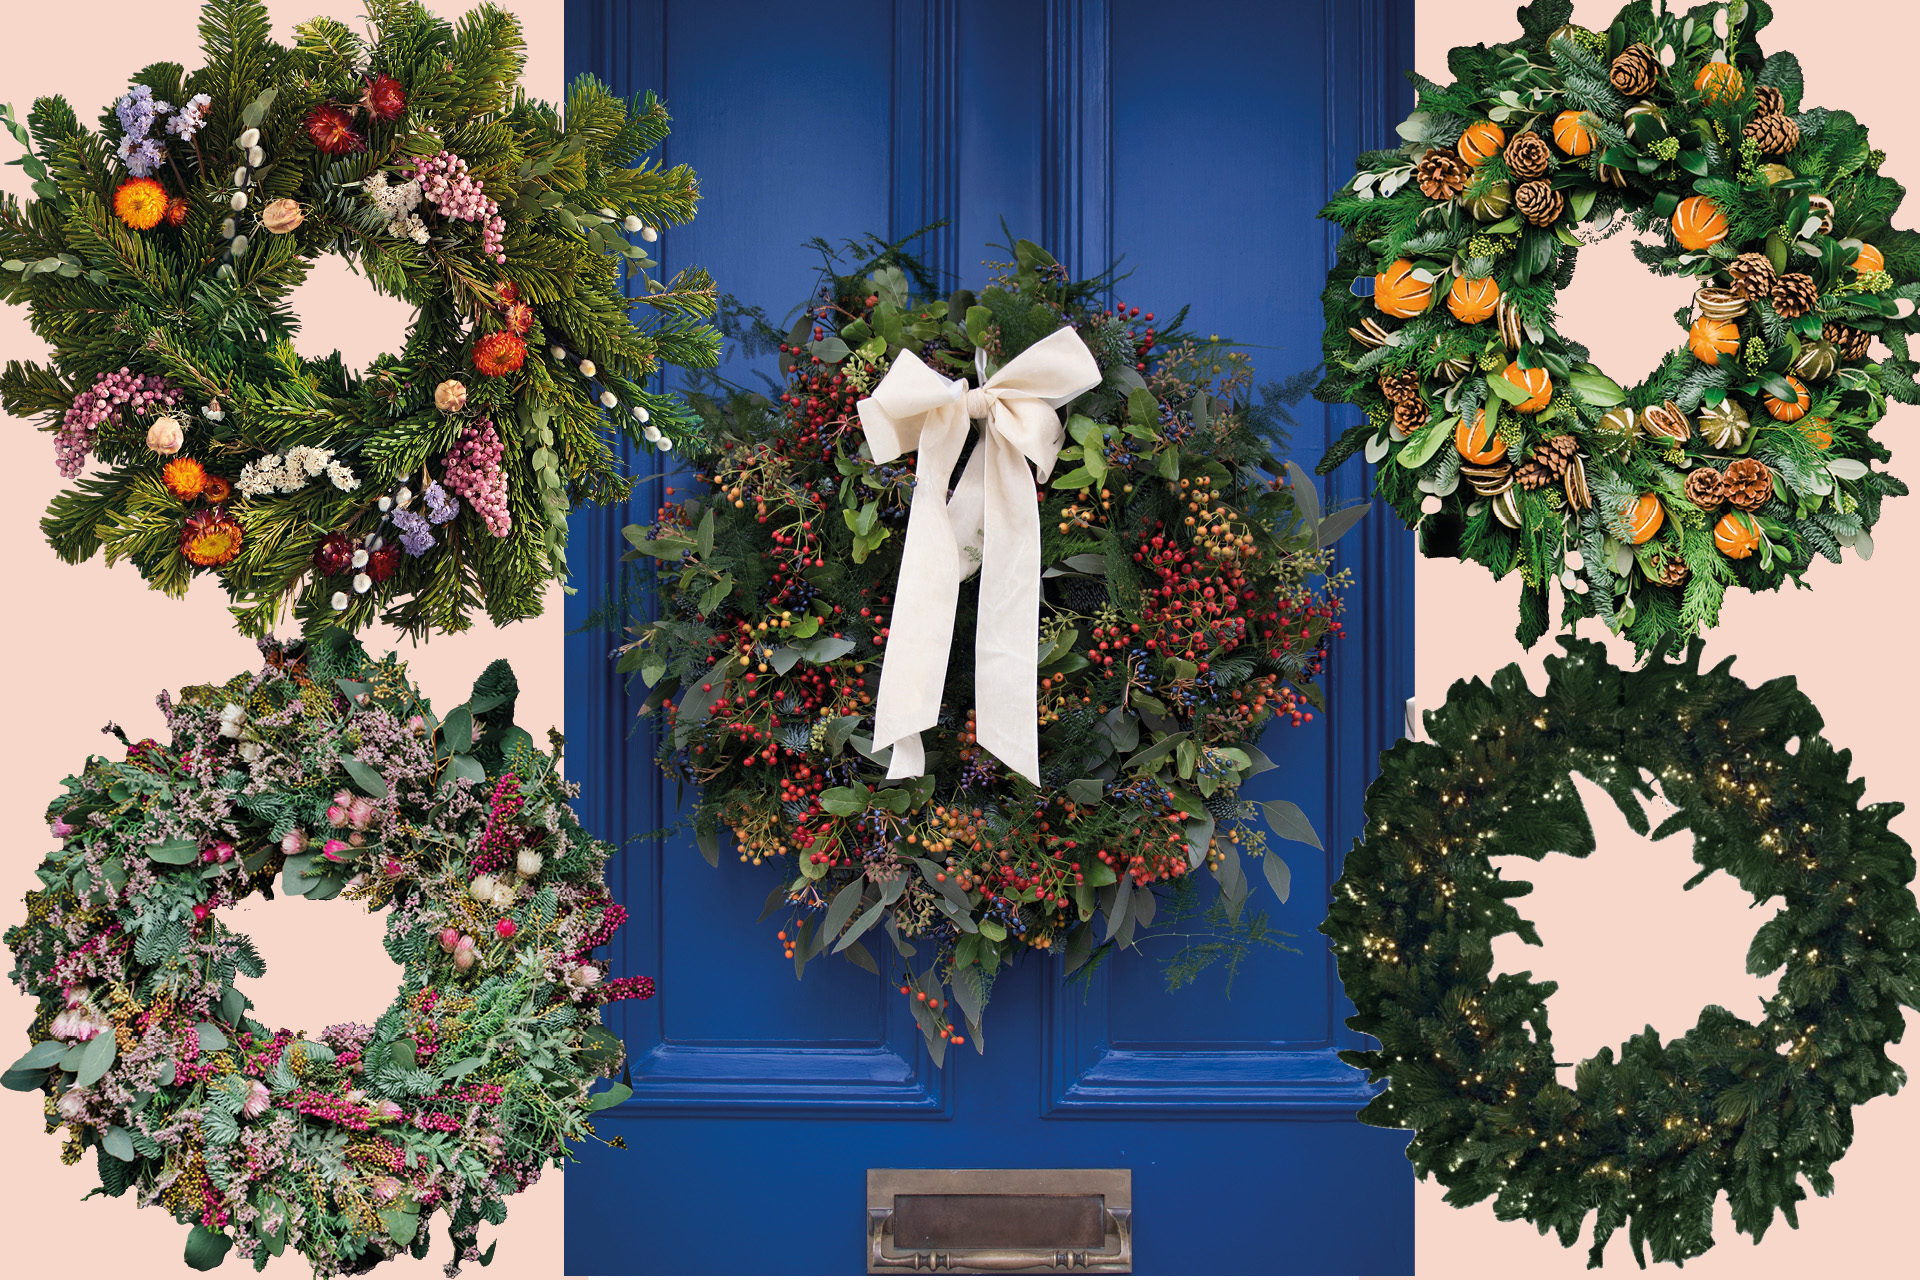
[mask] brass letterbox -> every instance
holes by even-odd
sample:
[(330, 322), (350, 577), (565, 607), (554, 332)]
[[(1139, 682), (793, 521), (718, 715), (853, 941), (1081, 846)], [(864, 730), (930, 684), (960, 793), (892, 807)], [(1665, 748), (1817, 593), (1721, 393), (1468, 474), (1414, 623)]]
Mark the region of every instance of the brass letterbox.
[(887, 1274), (921, 1271), (955, 1274), (1025, 1273), (1030, 1274), (1131, 1273), (1131, 1170), (1108, 1169), (872, 1169), (867, 1174), (868, 1274)]

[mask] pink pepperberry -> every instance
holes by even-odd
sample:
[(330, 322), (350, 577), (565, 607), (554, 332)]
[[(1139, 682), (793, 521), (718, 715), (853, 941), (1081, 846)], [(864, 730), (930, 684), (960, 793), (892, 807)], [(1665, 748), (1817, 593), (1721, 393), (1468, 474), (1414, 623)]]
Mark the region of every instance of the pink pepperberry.
[(502, 919), (496, 922), (494, 929), (497, 936), (503, 940), (511, 938), (517, 931), (517, 925), (510, 919)]

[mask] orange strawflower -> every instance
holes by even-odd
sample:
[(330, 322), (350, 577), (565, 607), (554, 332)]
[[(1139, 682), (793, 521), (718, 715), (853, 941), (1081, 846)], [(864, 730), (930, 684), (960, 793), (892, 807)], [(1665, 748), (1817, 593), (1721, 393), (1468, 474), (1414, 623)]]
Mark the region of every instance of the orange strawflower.
[(526, 354), (526, 343), (513, 333), (497, 332), (485, 335), (476, 342), (472, 354), (472, 362), (475, 369), (486, 376), (497, 377), (517, 371), (523, 366)]
[(177, 228), (184, 224), (189, 212), (189, 206), (187, 200), (180, 196), (175, 196), (169, 201), (163, 218), (169, 227)]
[(231, 483), (225, 478), (210, 473), (206, 475), (200, 496), (209, 505), (218, 505), (227, 501), (231, 496), (233, 489)]
[(134, 178), (120, 183), (115, 192), (113, 201), (115, 214), (128, 226), (137, 230), (148, 230), (158, 225), (167, 210), (169, 200), (166, 192), (160, 183), (151, 178)]
[(192, 458), (176, 458), (166, 464), (162, 474), (163, 481), (170, 492), (182, 501), (191, 501), (205, 492), (209, 477), (202, 464)]
[(244, 542), (244, 532), (239, 522), (220, 508), (209, 508), (196, 512), (188, 518), (180, 536), (180, 549), (185, 558), (198, 567), (219, 567), (231, 562), (238, 554)]

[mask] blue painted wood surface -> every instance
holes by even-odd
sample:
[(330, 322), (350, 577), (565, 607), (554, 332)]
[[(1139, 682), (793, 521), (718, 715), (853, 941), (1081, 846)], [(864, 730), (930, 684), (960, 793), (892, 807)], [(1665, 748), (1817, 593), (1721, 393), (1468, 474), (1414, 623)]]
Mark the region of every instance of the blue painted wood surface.
[[(1331, 714), (1305, 729), (1275, 729), (1264, 745), (1280, 766), (1251, 788), (1303, 804), (1329, 851), (1286, 845), (1295, 885), (1288, 905), (1255, 893), (1300, 950), (1250, 960), (1228, 995), (1216, 971), (1169, 996), (1153, 944), (1068, 987), (1053, 960), (1022, 963), (994, 987), (984, 1058), (965, 1048), (934, 1070), (897, 987), (825, 957), (797, 984), (760, 912), (774, 873), (732, 860), (709, 869), (687, 836), (632, 840), (609, 874), (633, 916), (613, 958), (616, 972), (654, 974), (661, 996), (612, 1008), (633, 1057), (635, 1096), (598, 1122), (629, 1149), (583, 1148), (567, 1176), (566, 1273), (857, 1273), (863, 1266), (866, 1168), (1116, 1166), (1134, 1170), (1137, 1269), (1142, 1273), (1404, 1273), (1412, 1268), (1412, 1188), (1401, 1137), (1353, 1121), (1367, 1089), (1333, 1054), (1357, 1041), (1317, 924), (1342, 851), (1360, 831), (1362, 795), (1412, 688), (1412, 562), (1408, 535), (1377, 513), (1339, 545), (1357, 581), (1326, 680)], [(699, 263), (740, 298), (783, 315), (814, 283), (808, 238), (902, 233), (948, 217), (919, 247), (925, 262), (975, 286), (1002, 220), (1085, 274), (1123, 258), (1122, 301), (1167, 313), (1191, 301), (1196, 327), (1230, 336), (1251, 351), (1262, 379), (1279, 379), (1318, 362), (1321, 287), (1335, 232), (1313, 216), (1361, 150), (1387, 144), (1411, 97), (1397, 70), (1411, 63), (1412, 0), (898, 0), (847, 0), (811, 6), (745, 0), (567, 0), (567, 72), (597, 74), (623, 93), (657, 90), (676, 119), (664, 158), (696, 167), (706, 196), (698, 220), (655, 246), (666, 272)], [(619, 583), (622, 525), (647, 518), (686, 474), (661, 473), (657, 454), (630, 459), (644, 481), (626, 510), (581, 512), (573, 522), (566, 658), (568, 762), (589, 827), (617, 841), (671, 825), (680, 799), (653, 767), (651, 727), (607, 658), (616, 637), (584, 625)], [(1308, 468), (1354, 411), (1302, 405), (1294, 454)], [(1357, 501), (1372, 484), (1357, 462), (1326, 485), (1330, 503)]]

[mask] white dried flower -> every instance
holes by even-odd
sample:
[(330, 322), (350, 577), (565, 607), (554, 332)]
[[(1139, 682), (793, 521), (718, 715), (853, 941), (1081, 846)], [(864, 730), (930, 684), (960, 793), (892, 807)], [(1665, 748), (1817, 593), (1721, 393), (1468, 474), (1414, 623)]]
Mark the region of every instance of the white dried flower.
[(336, 611), (344, 611), (349, 605), (349, 595), (343, 591), (336, 591), (331, 598), (330, 603), (332, 608)]
[(363, 572), (355, 575), (351, 581), (352, 588), (357, 593), (363, 594), (369, 590), (372, 584), (370, 576)]

